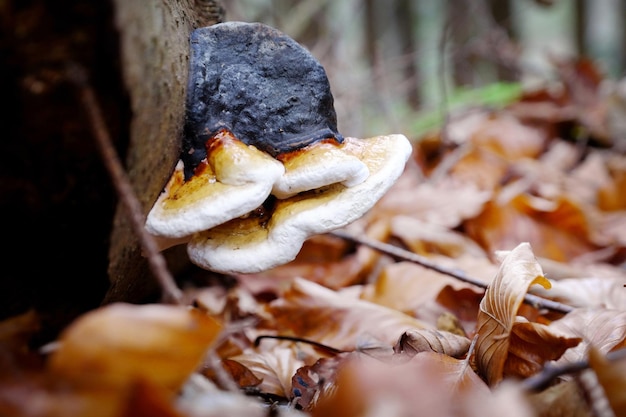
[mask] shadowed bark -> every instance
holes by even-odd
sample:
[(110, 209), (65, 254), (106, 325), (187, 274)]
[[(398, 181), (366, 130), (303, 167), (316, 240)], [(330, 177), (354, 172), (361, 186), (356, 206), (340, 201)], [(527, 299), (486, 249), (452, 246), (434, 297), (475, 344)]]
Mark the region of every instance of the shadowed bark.
[[(220, 9), (215, 1), (197, 0), (152, 0), (144, 2), (130, 2), (123, 0), (115, 0), (115, 17), (120, 36), (123, 74), (130, 98), (133, 115), (126, 162), (128, 174), (146, 214), (161, 191), (179, 157), (184, 114), (189, 55), (189, 35), (195, 28), (216, 23), (220, 20)], [(150, 273), (146, 259), (142, 256), (139, 242), (128, 221), (127, 214), (122, 206), (118, 206), (113, 225), (109, 254), (109, 277), (112, 285), (103, 303), (117, 301), (142, 302), (158, 296), (158, 288)], [(170, 255), (172, 268), (176, 269), (176, 260), (186, 262), (184, 257), (177, 256), (174, 250)]]

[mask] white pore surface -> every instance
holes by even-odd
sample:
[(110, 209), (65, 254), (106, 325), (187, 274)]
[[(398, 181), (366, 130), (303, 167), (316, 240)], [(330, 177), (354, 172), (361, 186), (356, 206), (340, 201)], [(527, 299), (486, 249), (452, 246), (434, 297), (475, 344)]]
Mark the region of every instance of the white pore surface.
[(274, 185), (272, 194), (281, 199), (287, 198), (301, 192), (321, 188), (330, 184), (341, 183), (347, 186), (352, 186), (364, 182), (369, 175), (369, 170), (365, 164), (356, 157), (347, 153), (333, 145), (332, 148), (327, 148), (320, 152), (313, 151), (310, 158), (305, 152), (300, 158), (300, 162), (292, 167), (288, 165), (285, 173)]
[[(176, 210), (164, 209), (164, 201), (170, 196), (167, 188), (159, 197), (147, 217), (146, 224), (147, 231), (154, 235), (172, 238), (181, 238), (216, 226), (243, 215), (259, 207), (270, 194), (274, 183), (282, 176), (284, 169), (282, 165), (276, 161), (268, 158), (264, 169), (256, 169), (255, 182), (248, 182), (238, 181), (239, 185), (219, 184), (219, 192), (209, 193), (203, 198), (194, 200), (192, 204), (187, 205)], [(180, 160), (176, 169), (182, 171), (183, 165)]]
[(320, 203), (307, 210), (295, 212), (292, 216), (288, 216), (272, 225), (265, 240), (251, 240), (250, 244), (241, 245), (233, 242), (221, 235), (212, 236), (211, 231), (195, 235), (188, 244), (187, 249), (192, 262), (203, 268), (223, 273), (250, 273), (259, 272), (289, 262), (295, 258), (306, 239), (313, 235), (324, 233), (344, 226), (363, 216), (388, 190), (403, 172), (406, 162), (412, 153), (412, 146), (406, 137), (398, 134), (367, 139), (351, 139), (359, 142), (360, 147), (376, 146), (384, 150), (373, 153), (372, 160), (363, 159), (362, 162), (368, 167), (369, 175), (366, 180), (358, 184), (344, 189), (334, 199)]

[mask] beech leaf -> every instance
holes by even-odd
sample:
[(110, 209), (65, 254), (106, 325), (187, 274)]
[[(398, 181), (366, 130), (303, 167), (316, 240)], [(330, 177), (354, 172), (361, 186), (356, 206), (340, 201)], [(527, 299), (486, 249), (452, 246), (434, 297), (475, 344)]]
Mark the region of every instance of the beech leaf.
[(411, 357), (421, 352), (428, 351), (446, 354), (453, 357), (458, 358), (466, 354), (471, 342), (468, 338), (448, 332), (428, 329), (421, 329), (417, 330), (409, 330), (402, 334), (394, 348), (394, 352)]
[[(414, 356), (410, 361), (399, 364), (390, 364), (365, 355), (355, 356), (344, 362), (339, 368), (334, 389), (324, 390), (311, 410), (312, 417), (354, 417), (367, 415), (376, 416), (403, 416), (413, 415), (436, 416), (461, 416), (467, 414), (459, 413), (467, 399), (478, 396), (482, 398), (489, 396), (489, 390), (483, 381), (472, 371), (467, 362), (441, 354), (429, 352), (424, 352)], [(483, 401), (481, 411), (490, 406)]]
[(147, 305), (134, 305), (122, 303), (115, 303), (89, 312), (81, 316), (60, 335), (60, 347), (49, 358), (49, 370), (55, 375), (79, 387), (102, 387), (114, 389), (125, 389), (140, 380), (170, 389), (178, 389), (200, 364), (206, 351), (217, 336), (221, 326), (209, 316), (197, 310), (179, 306), (151, 304)]
[(297, 277), (285, 295), (269, 304), (268, 309), (275, 319), (277, 328), (288, 329), (296, 336), (318, 342), (342, 350), (352, 350), (357, 349), (361, 340), (368, 339), (375, 339), (391, 347), (403, 332), (411, 329), (428, 328), (423, 322), (401, 312), (328, 289), (320, 285)]
[[(582, 360), (586, 357), (589, 344), (595, 347), (601, 354), (605, 354), (614, 349), (620, 346), (626, 346), (626, 311), (622, 311), (599, 308), (592, 308), (586, 309), (581, 308), (573, 311), (560, 319), (550, 323), (550, 328), (568, 335), (581, 338), (585, 341), (575, 348), (565, 353), (561, 359), (562, 362), (572, 362)], [(623, 287), (621, 291), (626, 291)]]
[(291, 379), (298, 369), (304, 365), (303, 361), (298, 358), (294, 349), (281, 346), (277, 346), (270, 350), (264, 350), (260, 352), (248, 350), (241, 354), (228, 359), (237, 362), (248, 369), (261, 381), (256, 386), (263, 392), (288, 398), (291, 391)]
[(476, 359), (479, 371), (483, 374), (490, 385), (494, 385), (502, 379), (505, 365), (508, 355), (511, 335), (518, 311), (529, 287), (536, 283), (549, 289), (550, 283), (543, 275), (543, 271), (533, 255), (530, 244), (523, 242), (507, 254), (506, 254), (494, 279), (487, 289), (480, 305), (477, 323)]

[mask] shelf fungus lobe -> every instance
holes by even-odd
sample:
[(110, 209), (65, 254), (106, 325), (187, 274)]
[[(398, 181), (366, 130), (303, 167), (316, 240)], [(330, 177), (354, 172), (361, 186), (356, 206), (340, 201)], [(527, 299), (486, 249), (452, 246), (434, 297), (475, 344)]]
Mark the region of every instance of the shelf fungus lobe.
[(162, 248), (178, 244), (186, 244), (190, 260), (202, 268), (225, 273), (247, 273), (261, 271), (293, 260), (308, 237), (342, 227), (363, 216), (386, 192), (401, 174), (412, 150), (410, 143), (403, 135), (380, 136), (367, 139), (345, 138), (338, 132), (333, 100), (326, 74), (322, 66), (307, 50), (279, 31), (259, 23), (226, 22), (195, 30), (191, 36), (191, 59), (183, 147), (180, 159), (170, 179), (147, 216), (146, 229), (160, 240)]

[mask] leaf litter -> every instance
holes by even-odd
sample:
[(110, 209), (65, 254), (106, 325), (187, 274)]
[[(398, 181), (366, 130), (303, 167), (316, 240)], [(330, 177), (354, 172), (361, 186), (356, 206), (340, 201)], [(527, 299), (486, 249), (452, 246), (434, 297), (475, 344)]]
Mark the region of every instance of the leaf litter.
[[(191, 305), (132, 305), (120, 303), (100, 307), (75, 320), (53, 344), (34, 350), (28, 340), (40, 328), (36, 311), (0, 322), (0, 415), (25, 416), (295, 416), (383, 416), (406, 415), (485, 416), (506, 414), (515, 417), (625, 415), (626, 321), (626, 158), (621, 136), (606, 125), (616, 110), (600, 93), (593, 67), (579, 61), (559, 64), (562, 78), (561, 89), (546, 89), (526, 94), (517, 102), (497, 111), (483, 108), (453, 115), (445, 126), (413, 141), (414, 155), (402, 177), (371, 211), (343, 231), (354, 236), (364, 236), (386, 245), (380, 251), (333, 233), (309, 239), (294, 262), (260, 273), (234, 276), (234, 285), (187, 288), (179, 299), (192, 300)], [(402, 258), (386, 248), (402, 248), (442, 267), (434, 269)], [(529, 302), (528, 295), (566, 305), (566, 311), (551, 310), (549, 303)], [(473, 280), (461, 280), (444, 270), (461, 271)]]

